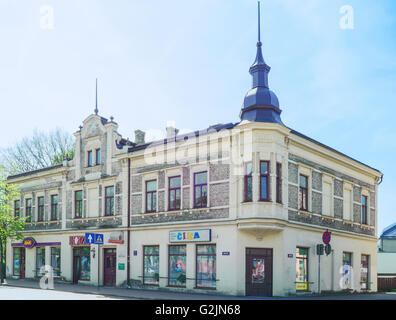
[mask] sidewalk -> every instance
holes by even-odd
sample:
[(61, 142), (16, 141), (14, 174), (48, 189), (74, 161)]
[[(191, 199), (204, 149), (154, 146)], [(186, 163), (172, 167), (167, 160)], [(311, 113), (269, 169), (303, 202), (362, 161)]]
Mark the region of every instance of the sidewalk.
[[(68, 283), (61, 283), (55, 282), (53, 290), (58, 291), (77, 293), (90, 294), (108, 296), (130, 299), (159, 300), (242, 300), (263, 299), (263, 297), (256, 297), (234, 296), (222, 295), (178, 292), (158, 289), (134, 289), (115, 287), (100, 287), (89, 285), (76, 285)], [(32, 279), (14, 280), (16, 279), (6, 279), (7, 283), (2, 285), (3, 286), (40, 289), (39, 281)]]

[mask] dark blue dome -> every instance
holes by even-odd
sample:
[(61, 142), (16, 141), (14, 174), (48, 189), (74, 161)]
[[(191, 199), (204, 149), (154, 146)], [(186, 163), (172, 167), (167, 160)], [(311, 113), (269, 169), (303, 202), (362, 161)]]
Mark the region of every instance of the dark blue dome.
[(272, 106), (276, 108), (279, 108), (279, 101), (277, 97), (274, 92), (269, 89), (265, 87), (256, 87), (249, 90), (244, 99), (243, 108), (247, 108), (253, 106)]

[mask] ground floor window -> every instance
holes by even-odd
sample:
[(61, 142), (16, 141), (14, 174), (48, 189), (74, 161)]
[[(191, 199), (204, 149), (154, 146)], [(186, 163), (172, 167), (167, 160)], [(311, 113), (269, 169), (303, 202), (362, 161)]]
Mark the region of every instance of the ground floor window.
[(159, 283), (159, 246), (144, 246), (144, 253), (143, 262), (144, 266), (143, 271), (143, 284), (154, 285), (158, 285)]
[(22, 266), (21, 259), (21, 252), (23, 248), (18, 247), (14, 247), (16, 248), (13, 248), (13, 275), (20, 276), (21, 272), (21, 264)]
[(44, 267), (45, 265), (45, 247), (36, 247), (36, 276), (39, 277), (43, 276), (45, 273)]
[(216, 289), (216, 245), (197, 245), (196, 252), (196, 288), (209, 288)]
[(186, 286), (186, 245), (170, 245), (169, 248), (169, 269), (168, 286)]
[(307, 291), (308, 289), (308, 248), (303, 248), (297, 247), (296, 250), (296, 291)]
[(73, 249), (73, 277), (75, 284), (78, 280), (82, 280), (89, 281), (90, 279), (90, 247), (77, 247)]
[(342, 270), (343, 274), (342, 283), (342, 289), (344, 289), (351, 288), (352, 280), (352, 253), (348, 252), (343, 252)]
[(361, 275), (360, 282), (362, 291), (363, 290), (368, 290), (369, 288), (369, 256), (367, 255), (361, 255)]
[(53, 275), (54, 276), (60, 276), (60, 260), (61, 248), (59, 247), (51, 247), (51, 264)]

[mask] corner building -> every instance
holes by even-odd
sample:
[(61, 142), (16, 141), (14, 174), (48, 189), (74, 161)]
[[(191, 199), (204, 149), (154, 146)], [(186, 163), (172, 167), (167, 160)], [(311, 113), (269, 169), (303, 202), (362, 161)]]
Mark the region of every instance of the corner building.
[[(268, 78), (270, 68), (264, 61), (259, 38), (256, 58), (249, 71), (253, 78), (252, 87), (245, 96), (239, 122), (215, 125), (200, 131), (180, 135), (176, 129), (169, 126), (165, 140), (145, 142), (143, 132), (136, 129), (134, 143), (121, 137), (116, 123), (94, 114), (88, 117), (76, 135), (75, 157), (58, 166), (10, 177), (8, 182), (21, 184), (22, 198), (15, 201), (16, 214), (33, 216), (25, 232), (25, 242), (10, 242), (7, 251), (7, 276), (18, 278), (39, 276), (39, 267), (45, 264), (53, 266), (61, 279), (81, 283), (139, 287), (187, 292), (203, 292), (235, 295), (280, 296), (342, 290), (377, 291), (377, 214), (378, 184), (382, 178), (381, 172), (298, 132), (282, 123), (278, 97), (269, 89)], [(322, 243), (322, 234), (327, 231), (331, 233), (330, 246), (320, 258), (320, 279), (317, 245)], [(104, 245), (86, 244), (84, 236), (86, 232), (104, 234)]]

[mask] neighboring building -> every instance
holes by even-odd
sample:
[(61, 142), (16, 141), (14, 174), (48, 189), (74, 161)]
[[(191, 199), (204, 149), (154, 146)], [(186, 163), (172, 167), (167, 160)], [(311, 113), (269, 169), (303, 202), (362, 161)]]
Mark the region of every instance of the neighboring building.
[[(136, 130), (133, 144), (117, 134), (118, 125), (95, 114), (88, 117), (76, 134), (75, 158), (62, 165), (10, 177), (7, 182), (21, 184), (22, 196), (15, 204), (17, 214), (31, 213), (33, 217), (24, 234), (37, 242), (33, 248), (25, 248), (21, 242), (13, 241), (7, 251), (7, 276), (35, 278), (42, 263), (61, 269), (59, 275), (70, 282), (98, 284), (109, 284), (122, 285), (130, 281), (131, 285), (187, 292), (216, 292), (220, 294), (280, 296), (318, 291), (318, 258), (315, 245), (322, 243), (322, 233), (327, 230), (331, 232), (331, 254), (321, 256), (320, 287), (322, 291), (336, 291), (344, 289), (377, 291), (377, 214), (378, 184), (382, 176), (381, 172), (285, 126), (282, 122), (278, 99), (268, 86), (269, 67), (264, 61), (259, 38), (256, 58), (249, 71), (253, 78), (252, 88), (245, 97), (238, 123), (220, 124), (188, 134), (178, 134), (177, 129), (168, 127), (166, 139), (145, 143), (143, 132)], [(86, 232), (104, 233), (104, 246), (87, 245), (83, 237)], [(345, 266), (352, 266), (352, 277), (344, 277)]]
[(396, 223), (394, 223), (383, 230), (383, 231), (379, 239), (378, 248), (378, 290), (383, 290), (396, 289)]

